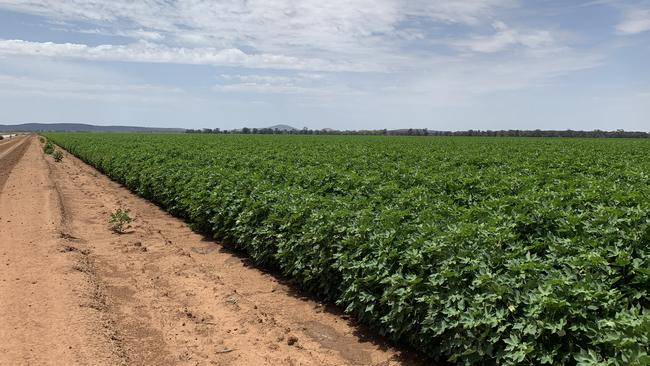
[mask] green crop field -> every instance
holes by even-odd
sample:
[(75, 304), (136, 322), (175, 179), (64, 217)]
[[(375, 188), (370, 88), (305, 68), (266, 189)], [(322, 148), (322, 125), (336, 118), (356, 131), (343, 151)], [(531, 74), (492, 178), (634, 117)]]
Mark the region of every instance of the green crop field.
[(331, 301), (392, 339), (407, 342), (431, 357), (464, 364), (650, 365), (650, 140), (615, 139), (546, 139), (312, 136), (97, 134), (53, 133), (45, 136), (117, 181), (217, 239), (245, 251), (256, 263), (282, 271), (304, 289)]

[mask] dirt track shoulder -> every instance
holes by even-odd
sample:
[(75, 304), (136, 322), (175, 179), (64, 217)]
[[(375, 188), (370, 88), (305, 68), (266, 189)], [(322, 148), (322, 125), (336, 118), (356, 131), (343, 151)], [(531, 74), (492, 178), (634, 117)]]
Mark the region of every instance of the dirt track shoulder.
[(120, 365), (120, 359), (110, 342), (110, 336), (103, 326), (102, 311), (93, 306), (94, 289), (91, 277), (79, 270), (83, 261), (81, 253), (69, 252), (62, 241), (60, 228), (62, 224), (61, 207), (58, 196), (50, 178), (48, 165), (44, 159), (40, 145), (35, 137), (30, 138), (0, 159), (0, 171), (8, 172), (0, 189), (0, 294), (0, 365)]

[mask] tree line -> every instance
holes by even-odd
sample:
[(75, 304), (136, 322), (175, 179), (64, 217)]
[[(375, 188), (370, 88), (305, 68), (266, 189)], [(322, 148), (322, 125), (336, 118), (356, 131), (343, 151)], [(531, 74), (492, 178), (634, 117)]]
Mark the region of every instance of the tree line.
[(650, 138), (650, 133), (638, 131), (625, 131), (620, 129), (615, 131), (595, 130), (590, 131), (572, 130), (477, 130), (451, 131), (444, 131), (424, 129), (409, 129), (389, 130), (385, 129), (375, 130), (357, 130), (309, 129), (305, 128), (301, 129), (286, 130), (266, 128), (253, 128), (245, 127), (241, 129), (226, 130), (218, 128), (187, 129), (185, 133), (222, 134), (280, 134), (303, 135), (369, 135), (414, 136), (471, 136), (494, 137), (569, 137), (592, 138)]

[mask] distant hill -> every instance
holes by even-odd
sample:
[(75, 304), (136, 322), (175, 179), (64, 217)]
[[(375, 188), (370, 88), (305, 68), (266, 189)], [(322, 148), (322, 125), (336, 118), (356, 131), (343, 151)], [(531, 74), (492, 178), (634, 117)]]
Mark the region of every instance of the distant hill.
[(273, 126), (267, 127), (272, 130), (285, 131), (296, 131), (297, 129), (291, 126), (283, 124), (278, 124)]
[(134, 126), (100, 126), (87, 124), (69, 123), (26, 123), (28, 124), (6, 125), (0, 125), (0, 131), (27, 132), (65, 131), (84, 132), (185, 132), (185, 129), (177, 128), (138, 127)]

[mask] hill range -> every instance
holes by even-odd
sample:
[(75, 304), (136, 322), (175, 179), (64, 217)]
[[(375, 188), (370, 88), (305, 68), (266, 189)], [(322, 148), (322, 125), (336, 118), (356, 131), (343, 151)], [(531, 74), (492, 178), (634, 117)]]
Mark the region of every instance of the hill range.
[(103, 126), (86, 124), (72, 123), (25, 123), (27, 124), (4, 125), (0, 125), (0, 132), (4, 131), (19, 132), (33, 132), (56, 131), (94, 132), (179, 132), (185, 132), (185, 129), (181, 128), (138, 127), (136, 126)]

